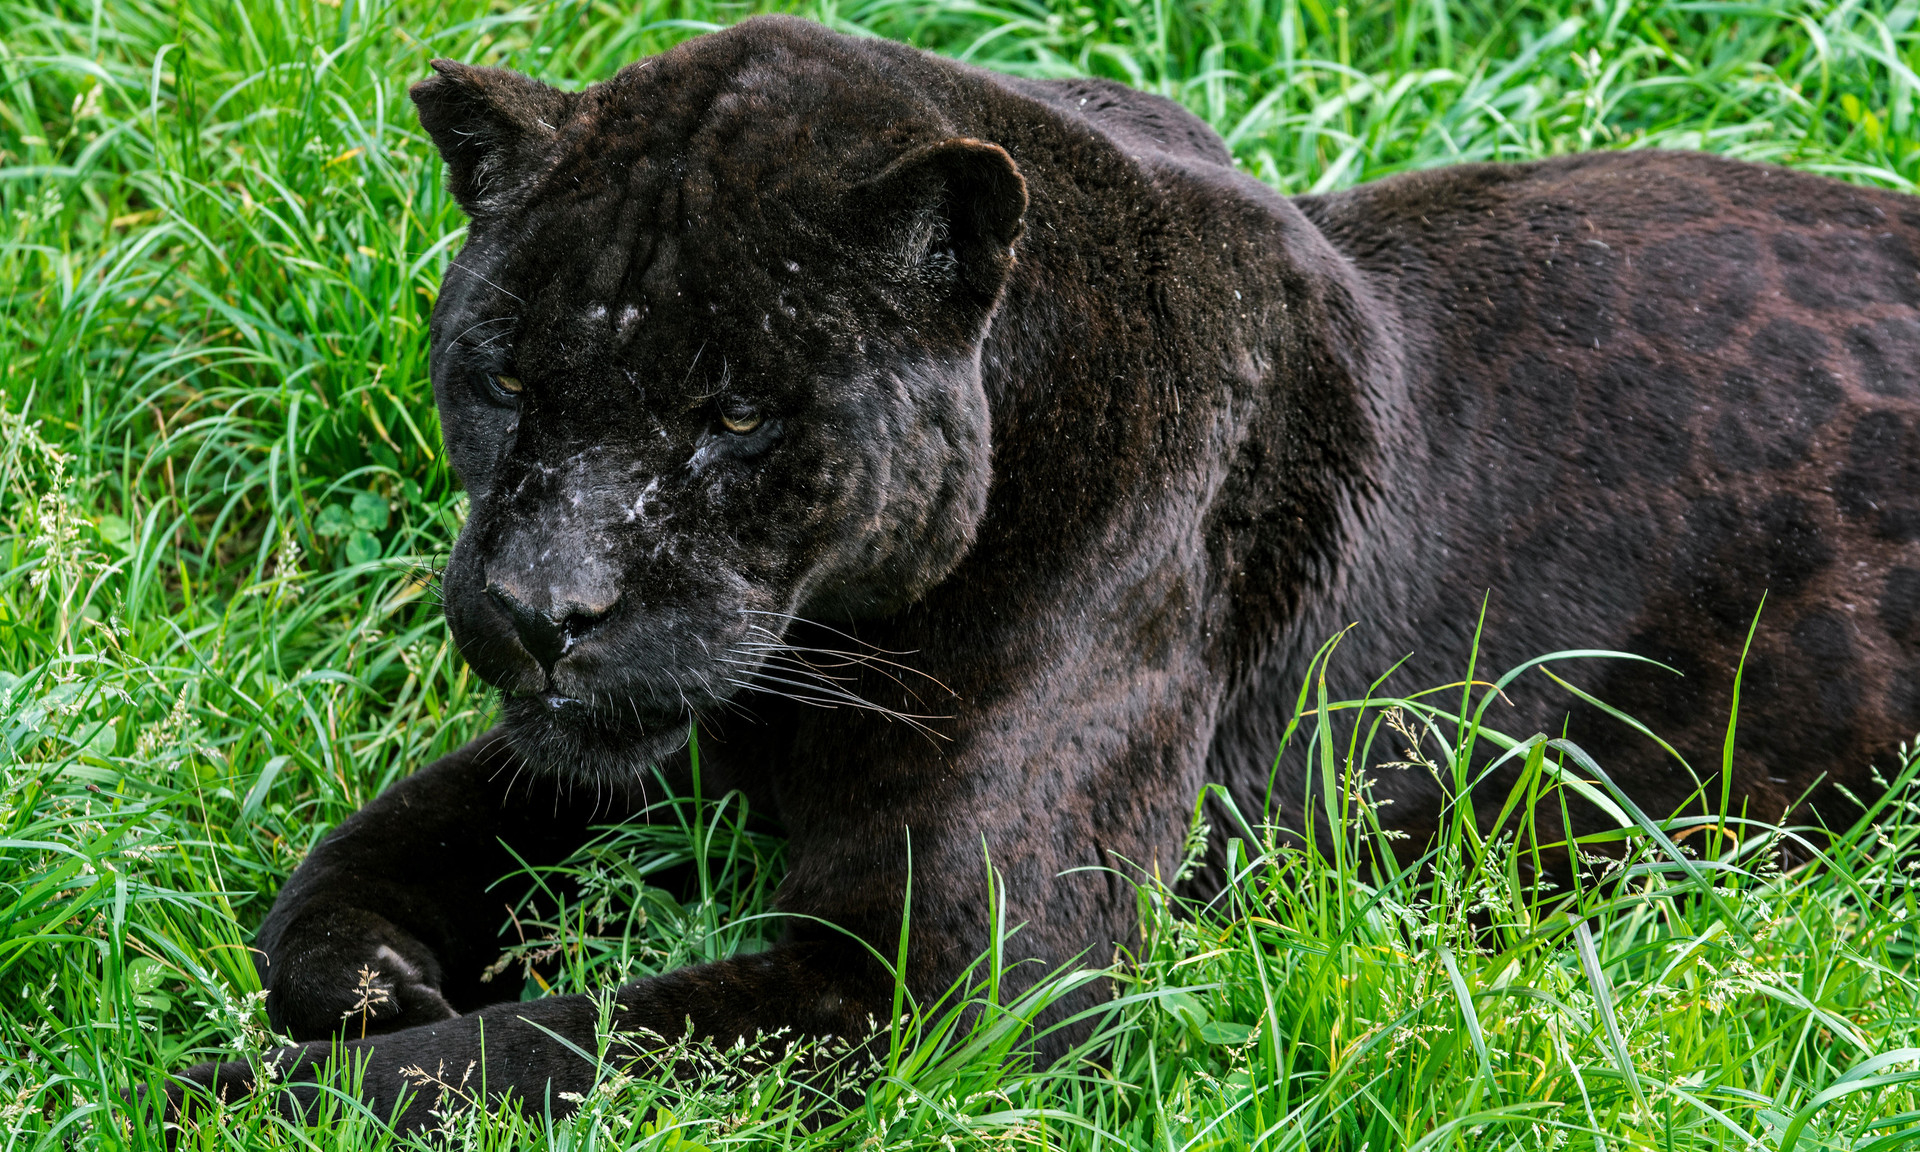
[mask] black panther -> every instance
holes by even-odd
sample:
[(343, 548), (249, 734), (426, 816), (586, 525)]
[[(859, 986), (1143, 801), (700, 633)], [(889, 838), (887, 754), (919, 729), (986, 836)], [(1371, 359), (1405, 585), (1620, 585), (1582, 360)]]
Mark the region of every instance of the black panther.
[[(445, 612), (463, 658), (503, 695), (501, 726), (391, 788), (320, 843), (282, 891), (258, 938), (272, 1021), (308, 1046), (281, 1055), (295, 1083), (348, 1017), (367, 1026), (365, 1095), (384, 1110), (409, 1086), (401, 1068), (465, 1068), (487, 1040), (486, 1085), (537, 1108), (588, 1085), (590, 1067), (553, 1036), (592, 1050), (597, 1008), (583, 995), (502, 1004), (480, 975), (502, 950), (503, 874), (566, 856), (594, 824), (639, 809), (651, 764), (685, 775), (689, 728), (698, 723), (706, 790), (737, 789), (790, 835), (786, 936), (768, 950), (618, 988), (615, 1027), (723, 1040), (775, 1029), (853, 1037), (890, 1013), (892, 982), (860, 943), (896, 941), (911, 864), (910, 989), (943, 991), (988, 942), (987, 859), (1003, 876), (1026, 973), (1109, 960), (1135, 923), (1133, 876), (1177, 868), (1196, 794), (1213, 781), (1262, 813), (1278, 737), (1316, 646), (1351, 623), (1340, 666), (1422, 687), (1463, 675), (1486, 602), (1480, 669), (1567, 647), (1630, 650), (1660, 664), (1593, 663), (1574, 675), (1714, 771), (1748, 623), (1767, 598), (1745, 674), (1732, 802), (1755, 816), (1845, 819), (1872, 763), (1920, 727), (1920, 199), (1710, 156), (1644, 150), (1419, 172), (1328, 195), (1287, 199), (1236, 170), (1219, 137), (1174, 103), (1097, 80), (1020, 80), (788, 18), (761, 18), (695, 39), (571, 94), (506, 71), (441, 61), (411, 92), (473, 226), (435, 305), (431, 369), (447, 445), (472, 507), (444, 574)], [(1566, 730), (1656, 815), (1689, 802), (1695, 779), (1651, 743), (1536, 676), (1515, 682), (1491, 722), (1515, 734)], [(1445, 797), (1427, 773), (1386, 771), (1381, 816), (1417, 844), (1431, 835)], [(1282, 767), (1273, 821), (1298, 829), (1308, 783), (1304, 765)], [(252, 1072), (233, 1063), (188, 1070), (188, 1081), (244, 1091)], [(816, 654), (846, 650), (913, 654), (855, 664), (826, 677)], [(354, 1016), (363, 968), (386, 1001)], [(1072, 1038), (1068, 1029), (1035, 1041), (1042, 1059)], [(431, 1088), (398, 1119), (425, 1123)], [(1056, 1012), (1095, 1003), (1090, 984)]]

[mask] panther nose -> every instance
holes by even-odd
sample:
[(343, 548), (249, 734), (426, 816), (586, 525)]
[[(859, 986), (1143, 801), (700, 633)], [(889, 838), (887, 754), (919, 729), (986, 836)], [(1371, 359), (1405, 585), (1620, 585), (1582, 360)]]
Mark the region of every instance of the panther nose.
[(597, 610), (574, 604), (565, 604), (558, 620), (550, 611), (531, 607), (499, 583), (490, 583), (486, 590), (488, 595), (509, 618), (523, 647), (547, 672), (581, 639), (604, 619), (610, 607)]

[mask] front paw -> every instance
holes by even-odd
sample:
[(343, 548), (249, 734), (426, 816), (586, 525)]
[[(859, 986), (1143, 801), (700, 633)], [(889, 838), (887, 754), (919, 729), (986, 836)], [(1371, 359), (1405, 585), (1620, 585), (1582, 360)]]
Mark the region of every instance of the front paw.
[(459, 1109), (481, 1103), (486, 1079), (479, 1062), (484, 1049), (482, 1031), (471, 1019), (458, 1019), (361, 1040), (315, 1042), (269, 1051), (253, 1062), (203, 1063), (172, 1074), (166, 1087), (164, 1119), (170, 1126), (199, 1125), (222, 1108), (252, 1095), (261, 1098), (260, 1105), (287, 1119), (308, 1125), (356, 1113), (407, 1132), (432, 1123), (435, 1110)]
[(267, 1008), (272, 1025), (299, 1041), (335, 1037), (355, 1039), (450, 1019), (458, 1015), (441, 992), (441, 970), (433, 953), (413, 937), (377, 915), (357, 909), (337, 908), (306, 917), (282, 936), (263, 970), (268, 991)]
[(459, 1015), (446, 1000), (437, 985), (437, 972), (430, 978), (422, 965), (413, 963), (391, 946), (384, 943), (376, 947), (371, 958), (356, 969), (349, 993), (353, 1000), (341, 1011), (336, 1027), (343, 1036), (371, 1035), (449, 1019)]

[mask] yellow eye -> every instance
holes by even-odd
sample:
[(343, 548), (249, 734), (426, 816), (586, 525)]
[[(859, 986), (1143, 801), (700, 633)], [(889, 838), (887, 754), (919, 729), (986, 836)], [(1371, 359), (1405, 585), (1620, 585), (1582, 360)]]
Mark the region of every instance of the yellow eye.
[(523, 385), (517, 378), (503, 375), (497, 375), (493, 377), (496, 385), (501, 391), (508, 394), (517, 395), (523, 392)]
[(749, 414), (734, 416), (722, 413), (721, 418), (722, 425), (730, 432), (743, 435), (750, 433), (759, 427), (762, 422), (762, 417), (757, 414)]

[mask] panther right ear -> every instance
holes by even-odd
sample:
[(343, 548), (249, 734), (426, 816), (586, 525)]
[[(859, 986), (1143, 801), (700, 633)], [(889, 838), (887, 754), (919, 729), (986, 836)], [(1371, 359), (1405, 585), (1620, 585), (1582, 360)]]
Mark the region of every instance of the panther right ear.
[(422, 123), (448, 166), (450, 192), (471, 217), (482, 217), (504, 206), (517, 186), (540, 168), (548, 146), (572, 111), (574, 96), (507, 69), (471, 66), (443, 58), (430, 61), (436, 75), (413, 85), (409, 91)]
[(857, 226), (865, 230), (880, 224), (880, 233), (894, 252), (893, 264), (900, 278), (961, 291), (981, 307), (992, 307), (1014, 261), (1013, 246), (1021, 233), (1028, 200), (1024, 178), (1008, 153), (997, 145), (970, 138), (951, 138), (911, 150), (871, 179), (857, 186), (850, 200)]

